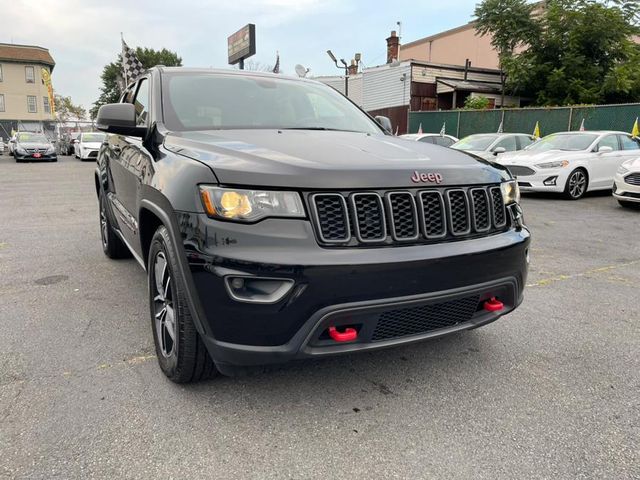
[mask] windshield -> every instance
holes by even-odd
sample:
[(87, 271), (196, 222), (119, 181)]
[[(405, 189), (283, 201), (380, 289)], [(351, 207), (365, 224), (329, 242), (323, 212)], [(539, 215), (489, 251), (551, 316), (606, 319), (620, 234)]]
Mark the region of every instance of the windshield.
[(592, 134), (552, 134), (547, 136), (535, 143), (529, 146), (526, 150), (533, 151), (543, 151), (554, 150), (575, 151), (586, 150), (596, 139), (598, 135)]
[(21, 133), (17, 135), (17, 139), (19, 142), (30, 143), (50, 143), (46, 136), (39, 134), (25, 133)]
[(457, 142), (450, 147), (452, 148), (462, 150), (483, 151), (487, 149), (498, 137), (498, 135), (486, 135), (482, 134), (480, 135), (471, 135)]
[(374, 122), (340, 94), (328, 86), (308, 82), (276, 78), (202, 73), (166, 75), (164, 79), (163, 94), (165, 122), (168, 129), (176, 131), (222, 129), (289, 129), (338, 130), (382, 134), (382, 130)]
[(105, 138), (105, 134), (97, 133), (86, 133), (82, 135), (82, 142), (92, 143), (95, 142), (101, 143), (103, 142)]

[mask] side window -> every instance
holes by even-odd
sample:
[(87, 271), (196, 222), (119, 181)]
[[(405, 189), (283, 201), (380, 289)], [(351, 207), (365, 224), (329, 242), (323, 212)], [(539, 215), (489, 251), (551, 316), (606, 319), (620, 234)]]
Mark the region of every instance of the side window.
[(445, 147), (449, 147), (450, 146), (454, 143), (450, 138), (446, 137), (436, 137), (434, 142), (438, 145)]
[(522, 135), (518, 137), (519, 145), (519, 149), (523, 149), (534, 142), (534, 139), (531, 137), (523, 135)]
[(423, 137), (418, 140), (420, 142), (434, 144), (432, 143), (437, 143), (435, 142), (434, 142), (434, 138), (429, 136), (425, 136), (427, 137)]
[(608, 135), (599, 141), (598, 146), (598, 150), (599, 152), (600, 148), (604, 146), (611, 147), (613, 151), (615, 151), (619, 150), (619, 146), (617, 136), (615, 135)]
[(148, 119), (148, 113), (149, 98), (148, 79), (142, 79), (139, 84), (134, 103), (136, 112), (136, 124), (139, 126), (143, 126), (147, 125)]
[(133, 98), (135, 91), (136, 84), (132, 85), (130, 85), (125, 91), (122, 97), (121, 103), (133, 103)]
[(622, 150), (636, 150), (640, 149), (640, 143), (635, 139), (627, 135), (619, 135), (620, 143), (622, 146)]
[(497, 143), (492, 149), (492, 151), (499, 147), (503, 148), (508, 152), (517, 150), (516, 141), (516, 140), (515, 136), (510, 136), (504, 138)]

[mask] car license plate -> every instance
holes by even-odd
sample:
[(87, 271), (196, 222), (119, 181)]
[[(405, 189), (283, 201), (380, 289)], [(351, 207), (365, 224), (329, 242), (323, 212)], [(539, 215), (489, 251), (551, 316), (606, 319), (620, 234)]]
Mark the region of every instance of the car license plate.
[(39, 153), (34, 153), (33, 156), (35, 158), (40, 158), (42, 155)]

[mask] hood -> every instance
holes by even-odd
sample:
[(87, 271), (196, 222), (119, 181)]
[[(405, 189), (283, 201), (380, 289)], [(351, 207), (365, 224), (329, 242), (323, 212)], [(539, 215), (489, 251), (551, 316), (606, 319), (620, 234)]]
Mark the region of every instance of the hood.
[(18, 142), (16, 143), (16, 147), (26, 148), (33, 149), (31, 148), (43, 149), (47, 149), (53, 146), (52, 145), (51, 143), (37, 142), (31, 142), (21, 141), (23, 142)]
[(420, 142), (408, 142), (393, 136), (334, 131), (286, 130), (225, 130), (171, 133), (166, 136), (164, 146), (173, 152), (199, 161), (209, 166), (222, 184), (256, 186), (336, 189), (367, 188), (428, 187), (436, 183), (412, 181), (416, 174), (441, 174), (441, 185), (454, 185), (496, 183), (509, 178), (508, 172), (458, 151)]
[(581, 151), (552, 150), (540, 152), (535, 151), (521, 150), (522, 151), (505, 153), (498, 155), (495, 162), (502, 165), (521, 165), (528, 166), (548, 162), (562, 160), (570, 160), (574, 158), (582, 157), (589, 154), (589, 152)]
[(628, 160), (623, 163), (624, 167), (631, 171), (636, 172), (640, 172), (640, 157)]
[(98, 149), (101, 147), (102, 143), (103, 142), (82, 142), (81, 141), (80, 146), (84, 148), (94, 149)]

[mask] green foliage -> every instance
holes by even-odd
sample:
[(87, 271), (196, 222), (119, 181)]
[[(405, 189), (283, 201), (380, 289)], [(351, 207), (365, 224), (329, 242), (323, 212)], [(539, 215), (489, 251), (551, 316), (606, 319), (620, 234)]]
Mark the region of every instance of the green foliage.
[[(101, 106), (108, 103), (114, 103), (118, 101), (124, 86), (124, 82), (122, 66), (122, 58), (118, 53), (117, 60), (106, 65), (103, 69), (101, 76), (102, 84), (100, 96), (93, 106), (90, 111), (91, 119), (95, 118), (100, 107)], [(176, 53), (166, 49), (156, 50), (149, 48), (136, 47), (135, 51), (137, 57), (146, 69), (157, 65), (172, 66), (182, 66), (182, 59)]]
[(86, 110), (83, 106), (74, 104), (72, 101), (71, 97), (60, 95), (54, 92), (54, 98), (56, 119), (61, 122), (65, 122), (69, 120), (84, 120), (87, 114)]
[[(614, 0), (605, 4), (592, 0), (547, 0), (541, 10), (529, 17), (535, 27), (525, 27), (526, 22), (521, 16), (526, 10), (519, 0), (486, 0), (476, 10), (479, 20), (478, 31), (493, 34), (496, 48), (501, 52), (498, 44), (508, 47), (520, 45), (526, 46), (521, 53), (501, 54), (501, 65), (507, 76), (507, 89), (510, 93), (532, 97), (536, 105), (561, 105), (583, 103), (593, 104), (615, 102), (640, 101), (640, 47), (632, 41), (632, 36), (640, 31), (637, 26), (640, 4), (636, 1)], [(510, 27), (516, 14), (522, 28)], [(507, 4), (513, 4), (510, 10), (500, 11)]]
[(480, 96), (468, 96), (465, 100), (464, 105), (464, 109), (473, 110), (484, 110), (489, 108), (490, 102), (488, 98)]

